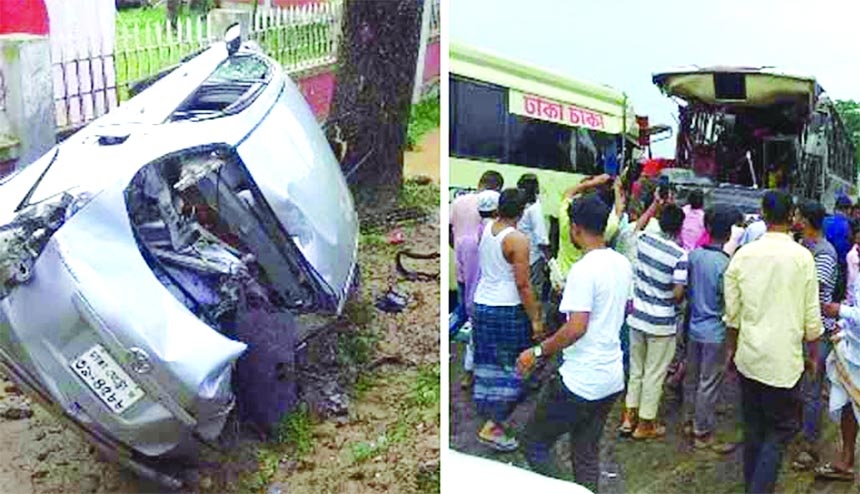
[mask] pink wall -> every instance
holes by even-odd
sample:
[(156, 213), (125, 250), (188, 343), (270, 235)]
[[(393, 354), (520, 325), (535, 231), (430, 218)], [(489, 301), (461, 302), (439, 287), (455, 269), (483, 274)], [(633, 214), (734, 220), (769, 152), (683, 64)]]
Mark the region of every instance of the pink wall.
[(425, 58), (425, 64), (423, 76), (423, 82), (426, 82), (440, 78), (440, 42), (437, 40), (427, 46)]
[(318, 120), (325, 120), (329, 113), (332, 101), (335, 82), (335, 78), (333, 69), (321, 73), (297, 80), (300, 89), (306, 99), (309, 103)]
[(14, 171), (17, 159), (6, 161), (0, 161), (0, 179), (1, 179)]
[[(334, 68), (306, 77), (295, 79), (302, 93), (310, 105), (317, 118), (321, 121), (326, 119), (330, 111), (335, 84)], [(440, 43), (436, 41), (428, 45), (426, 55), (423, 82), (437, 80), (440, 76)]]

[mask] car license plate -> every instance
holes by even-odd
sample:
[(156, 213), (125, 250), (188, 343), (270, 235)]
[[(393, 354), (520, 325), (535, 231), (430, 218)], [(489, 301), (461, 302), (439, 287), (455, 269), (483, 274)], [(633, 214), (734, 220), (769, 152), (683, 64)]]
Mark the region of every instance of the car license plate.
[(146, 394), (127, 374), (108, 353), (106, 349), (100, 345), (96, 345), (70, 362), (72, 369), (105, 404), (115, 413), (120, 414), (142, 398)]

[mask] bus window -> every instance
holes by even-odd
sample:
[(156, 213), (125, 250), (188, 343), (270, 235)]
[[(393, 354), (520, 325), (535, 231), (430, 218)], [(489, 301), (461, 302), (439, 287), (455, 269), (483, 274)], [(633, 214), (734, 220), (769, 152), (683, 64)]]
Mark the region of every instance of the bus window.
[(550, 122), (546, 122), (511, 114), (509, 118), (509, 135), (510, 162), (519, 165), (542, 169), (562, 171), (573, 171), (569, 154), (571, 128)]
[(450, 77), (450, 140), (451, 154), (455, 156), (498, 162), (505, 162), (505, 128), (507, 109), (507, 91), (499, 86)]
[(539, 169), (593, 175), (616, 169), (617, 137), (592, 130), (583, 129), (509, 113), (507, 88), (495, 85), (454, 76), (449, 79), (450, 87), (450, 154), (456, 157), (510, 164)]

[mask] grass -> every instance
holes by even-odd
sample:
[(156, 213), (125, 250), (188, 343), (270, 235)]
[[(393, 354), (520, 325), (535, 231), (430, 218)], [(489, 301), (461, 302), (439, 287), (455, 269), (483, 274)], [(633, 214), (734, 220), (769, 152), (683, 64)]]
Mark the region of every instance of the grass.
[(312, 451), (313, 447), (313, 424), (307, 405), (303, 403), (296, 410), (285, 415), (278, 425), (276, 437), (278, 443), (291, 446), (294, 450), (295, 456), (300, 459)]
[(440, 125), (440, 101), (438, 96), (427, 98), (412, 106), (407, 133), (407, 149), (412, 150), (420, 140), (422, 136), (431, 130), (438, 128)]
[(417, 479), (418, 491), (426, 493), (437, 493), (441, 492), (440, 469), (438, 464), (434, 469), (419, 472)]
[(239, 492), (246, 493), (261, 493), (266, 491), (276, 475), (283, 461), (287, 459), (300, 460), (313, 451), (314, 445), (313, 421), (306, 404), (302, 403), (296, 410), (285, 415), (278, 424), (274, 440), (260, 445), (256, 451), (257, 469), (242, 476), (239, 483)]
[(352, 396), (355, 400), (359, 400), (365, 396), (370, 391), (377, 386), (380, 376), (377, 372), (372, 371), (368, 372), (363, 372), (359, 374), (352, 390)]
[(408, 405), (418, 408), (424, 408), (439, 407), (441, 392), (440, 383), (440, 367), (438, 363), (421, 368), (408, 398)]
[(352, 365), (360, 368), (371, 361), (376, 351), (376, 347), (380, 337), (374, 325), (375, 319), (374, 313), (375, 309), (372, 305), (365, 303), (352, 302), (345, 307), (345, 317), (350, 323), (348, 331), (342, 331), (338, 333), (337, 349), (339, 362), (345, 365)]
[(340, 333), (338, 336), (338, 354), (340, 362), (345, 365), (354, 365), (359, 367), (370, 362), (375, 352), (376, 346), (380, 338), (377, 332), (369, 329), (358, 328), (353, 331)]
[(412, 180), (405, 180), (400, 193), (399, 204), (401, 207), (408, 208), (413, 207), (427, 210), (438, 209), (440, 201), (440, 190), (438, 186), (432, 183), (423, 183)]
[[(372, 441), (363, 441), (352, 444), (350, 448), (352, 463), (357, 464), (365, 462), (386, 453), (391, 446), (408, 440), (419, 424), (439, 420), (439, 410), (441, 393), (440, 380), (440, 364), (435, 363), (420, 367), (415, 375), (410, 377), (409, 392), (405, 398), (400, 404), (396, 421), (388, 426), (385, 431)], [(431, 485), (438, 482), (438, 471), (426, 473), (427, 477), (422, 481)], [(422, 482), (420, 475), (418, 481)]]

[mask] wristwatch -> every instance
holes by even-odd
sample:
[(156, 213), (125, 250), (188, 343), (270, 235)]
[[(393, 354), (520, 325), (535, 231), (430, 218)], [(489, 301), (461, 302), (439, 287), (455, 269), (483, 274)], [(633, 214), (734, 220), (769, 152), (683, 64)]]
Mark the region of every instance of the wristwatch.
[(538, 344), (533, 347), (533, 352), (536, 358), (541, 358), (543, 353), (541, 344)]

